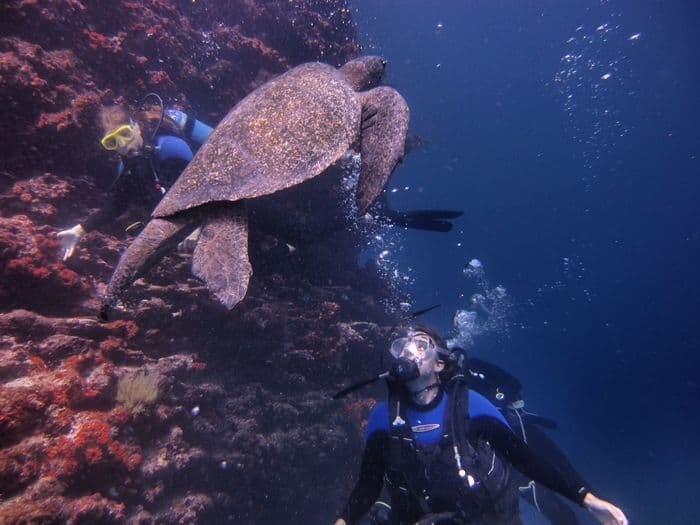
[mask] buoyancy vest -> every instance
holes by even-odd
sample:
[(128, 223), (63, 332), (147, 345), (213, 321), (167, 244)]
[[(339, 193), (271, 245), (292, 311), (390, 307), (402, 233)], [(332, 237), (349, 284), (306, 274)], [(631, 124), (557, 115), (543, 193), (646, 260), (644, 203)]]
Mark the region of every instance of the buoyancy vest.
[(392, 520), (394, 524), (414, 523), (427, 515), (444, 515), (452, 513), (452, 523), (477, 523), (480, 517), (488, 516), (492, 518), (488, 523), (507, 523), (518, 513), (517, 493), (512, 484), (509, 466), (503, 462), (490, 444), (485, 439), (469, 435), (468, 390), (464, 381), (459, 378), (449, 386), (450, 390), (443, 416), (441, 436), (438, 442), (432, 445), (420, 444), (416, 438), (400, 392), (390, 388), (389, 403), (389, 438), (385, 452), (386, 464), (386, 481), (392, 497)]

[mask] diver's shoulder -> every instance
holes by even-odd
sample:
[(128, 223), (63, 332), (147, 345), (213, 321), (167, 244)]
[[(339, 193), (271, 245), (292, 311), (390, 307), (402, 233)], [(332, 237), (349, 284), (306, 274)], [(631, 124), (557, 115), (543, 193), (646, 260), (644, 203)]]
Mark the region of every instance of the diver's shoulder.
[(369, 416), (365, 434), (366, 438), (376, 431), (384, 431), (388, 430), (388, 405), (387, 401), (380, 401), (372, 409)]
[(370, 412), (369, 421), (372, 421), (373, 419), (382, 418), (386, 419), (388, 416), (388, 402), (385, 400), (376, 403)]
[(468, 393), (469, 411), (471, 416), (475, 417), (479, 415), (494, 415), (499, 413), (498, 408), (485, 397), (477, 391), (469, 389)]
[(173, 134), (167, 133), (163, 133), (157, 135), (155, 139), (156, 145), (160, 146), (165, 143), (175, 143), (179, 144), (182, 143), (189, 146), (184, 138)]

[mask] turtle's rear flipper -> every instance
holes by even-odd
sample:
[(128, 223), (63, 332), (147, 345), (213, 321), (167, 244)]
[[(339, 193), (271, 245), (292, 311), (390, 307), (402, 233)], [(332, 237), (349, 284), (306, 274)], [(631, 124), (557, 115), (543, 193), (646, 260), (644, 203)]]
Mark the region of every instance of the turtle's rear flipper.
[(362, 215), (377, 198), (385, 186), (395, 166), (403, 157), (409, 118), (409, 109), (403, 97), (392, 88), (382, 86), (361, 94), (362, 98), (361, 168), (356, 197), (358, 213)]
[(197, 227), (199, 219), (197, 215), (191, 212), (186, 212), (174, 218), (155, 218), (151, 220), (123, 253), (112, 275), (105, 295), (102, 301), (99, 316), (102, 321), (108, 320), (109, 312), (124, 291), (139, 277), (145, 273), (162, 258), (165, 253), (176, 245)]
[(241, 203), (226, 203), (212, 209), (203, 226), (193, 254), (192, 270), (193, 274), (204, 281), (211, 292), (230, 310), (245, 297), (252, 270), (248, 257), (248, 232), (246, 211)]

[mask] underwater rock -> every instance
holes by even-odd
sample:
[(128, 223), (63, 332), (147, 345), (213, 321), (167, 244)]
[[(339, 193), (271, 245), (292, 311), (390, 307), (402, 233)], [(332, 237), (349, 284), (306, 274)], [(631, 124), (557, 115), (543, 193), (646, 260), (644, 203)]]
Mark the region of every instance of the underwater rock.
[[(55, 232), (100, 205), (114, 175), (106, 155), (96, 144), (95, 114), (100, 103), (138, 103), (149, 90), (158, 91), (168, 103), (178, 102), (201, 118), (216, 123), (237, 100), (272, 77), (297, 64), (317, 59), (339, 65), (358, 52), (350, 11), (345, 1), (309, 2), (235, 0), (223, 3), (154, 0), (101, 3), (11, 0), (0, 5), (0, 105), (10, 112), (16, 129), (0, 145), (0, 483), (0, 523), (39, 523), (328, 523), (353, 481), (336, 475), (357, 461), (362, 443), (361, 424), (373, 402), (363, 396), (333, 403), (328, 396), (355, 378), (379, 372), (379, 352), (395, 320), (380, 303), (390, 295), (374, 271), (355, 267), (358, 246), (352, 236), (315, 244), (292, 240), (296, 253), (287, 248), (288, 239), (278, 231), (256, 231), (255, 272), (245, 304), (232, 313), (218, 306), (190, 273), (191, 256), (176, 253), (134, 285), (130, 301), (113, 322), (102, 325), (93, 318), (99, 294), (126, 243), (121, 223), (87, 234), (68, 263), (62, 263)], [(117, 378), (141, 372), (159, 376), (158, 399), (136, 414), (117, 400)]]
[[(172, 330), (151, 332), (149, 322), (167, 315), (174, 305), (164, 302), (157, 313), (151, 304), (147, 314), (135, 312), (138, 322), (126, 319), (102, 326), (91, 319), (44, 317), (25, 310), (0, 314), (0, 331), (14, 343), (13, 351), (0, 356), (0, 370), (6, 370), (0, 392), (0, 476), (12, 477), (12, 497), (0, 496), (0, 514), (26, 519), (48, 509), (61, 519), (78, 512), (117, 516), (116, 521), (146, 519), (167, 523), (176, 516), (169, 506), (195, 493), (202, 496), (190, 510), (193, 521), (207, 522), (211, 515), (230, 515), (235, 523), (314, 522), (305, 519), (317, 512), (318, 496), (338, 504), (349, 479), (338, 483), (336, 472), (355, 460), (361, 446), (361, 422), (372, 403), (366, 399), (332, 402), (328, 395), (353, 378), (376, 372), (377, 361), (368, 359), (389, 330), (365, 319), (383, 319), (382, 306), (366, 311), (361, 320), (349, 317), (343, 303), (372, 303), (364, 293), (342, 287), (326, 288), (299, 281), (290, 285), (307, 300), (280, 299), (272, 282), (264, 277), (253, 290), (248, 309), (226, 317), (216, 305), (203, 303), (175, 321)], [(116, 397), (116, 376), (144, 370), (161, 378), (158, 401), (138, 415), (123, 407)], [(268, 332), (261, 323), (274, 311), (279, 328)], [(43, 505), (27, 500), (28, 493), (40, 492)], [(111, 355), (128, 356), (120, 365), (111, 361)], [(243, 477), (249, 490), (236, 490)], [(304, 480), (320, 484), (312, 492)]]
[(89, 294), (90, 286), (86, 279), (64, 265), (56, 256), (59, 246), (51, 228), (47, 226), (38, 226), (27, 217), (22, 215), (11, 218), (0, 218), (0, 299), (4, 308), (16, 306), (30, 307), (40, 312), (55, 313), (64, 309), (66, 304)]

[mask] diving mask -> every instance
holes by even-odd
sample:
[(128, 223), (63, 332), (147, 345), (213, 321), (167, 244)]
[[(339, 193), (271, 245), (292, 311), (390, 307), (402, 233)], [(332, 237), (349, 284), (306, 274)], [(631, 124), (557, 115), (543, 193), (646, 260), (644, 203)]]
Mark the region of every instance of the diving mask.
[(405, 337), (398, 338), (393, 341), (390, 347), (390, 352), (393, 357), (398, 359), (405, 351), (410, 353), (412, 355), (425, 356), (428, 351), (432, 349), (437, 349), (435, 344), (431, 337), (426, 334), (418, 332)]
[(129, 144), (136, 136), (136, 131), (134, 123), (124, 125), (120, 126), (105, 135), (101, 140), (102, 146), (107, 150), (112, 151)]

